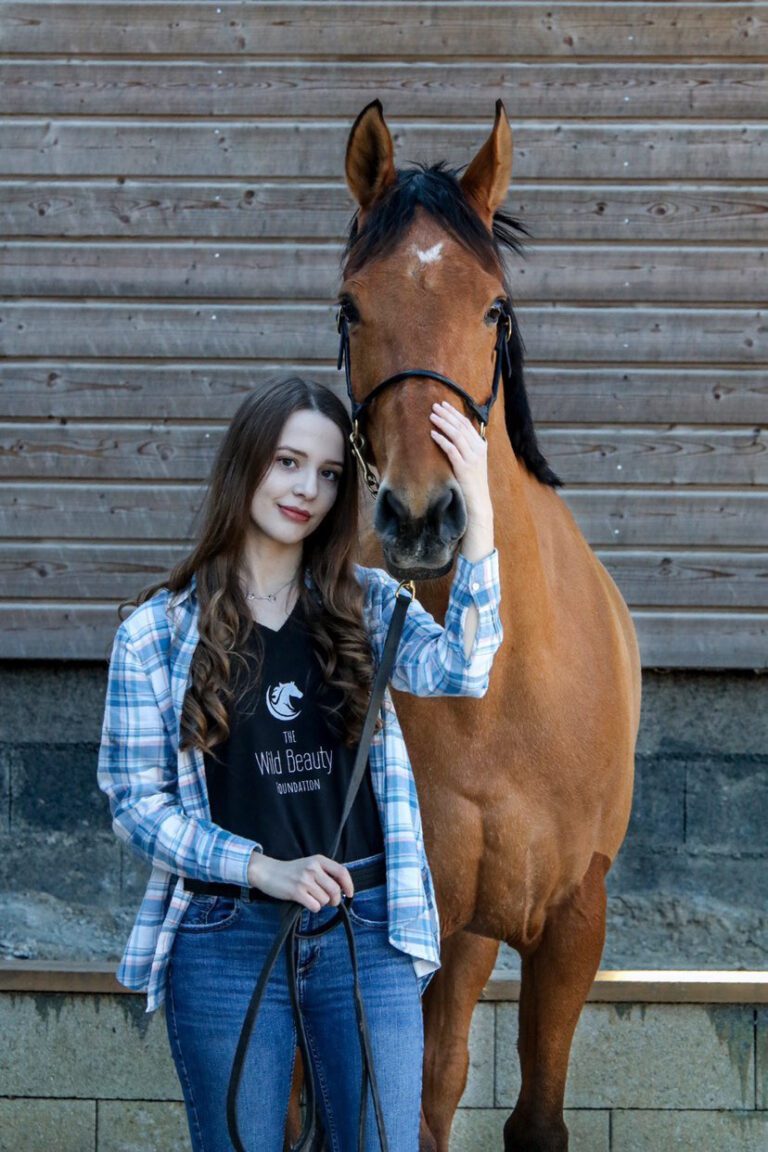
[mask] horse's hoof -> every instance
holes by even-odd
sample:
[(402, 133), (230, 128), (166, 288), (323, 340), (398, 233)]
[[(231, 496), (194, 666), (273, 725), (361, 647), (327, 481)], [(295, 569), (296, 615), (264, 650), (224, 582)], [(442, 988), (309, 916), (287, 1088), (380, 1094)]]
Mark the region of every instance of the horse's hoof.
[(504, 1152), (568, 1152), (569, 1144), (568, 1129), (563, 1121), (542, 1122), (523, 1117), (513, 1113), (506, 1122), (504, 1128)]

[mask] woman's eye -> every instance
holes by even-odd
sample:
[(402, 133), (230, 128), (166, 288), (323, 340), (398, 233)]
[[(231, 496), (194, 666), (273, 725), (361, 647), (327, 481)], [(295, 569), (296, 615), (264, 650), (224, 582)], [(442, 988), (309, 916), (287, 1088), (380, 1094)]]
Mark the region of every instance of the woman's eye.
[[(298, 467), (298, 463), (294, 458), (287, 456), (277, 456), (277, 462), (278, 466), (285, 470), (294, 470)], [(330, 469), (325, 469), (320, 472), (323, 479), (336, 483), (340, 480), (340, 475), (337, 471)]]

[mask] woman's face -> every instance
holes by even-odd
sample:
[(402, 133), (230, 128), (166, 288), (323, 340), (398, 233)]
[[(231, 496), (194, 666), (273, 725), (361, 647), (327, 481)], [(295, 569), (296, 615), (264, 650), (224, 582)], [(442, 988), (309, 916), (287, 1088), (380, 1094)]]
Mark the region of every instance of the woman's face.
[(250, 509), (251, 523), (257, 534), (286, 545), (296, 545), (315, 531), (334, 503), (344, 465), (344, 444), (342, 430), (326, 416), (312, 410), (299, 410), (290, 416), (282, 429), (270, 469), (254, 493)]

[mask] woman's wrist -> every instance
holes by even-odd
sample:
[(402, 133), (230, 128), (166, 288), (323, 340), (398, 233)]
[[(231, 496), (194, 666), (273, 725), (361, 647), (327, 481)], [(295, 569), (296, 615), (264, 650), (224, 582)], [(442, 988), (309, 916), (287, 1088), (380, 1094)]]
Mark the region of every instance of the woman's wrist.
[(471, 519), (460, 545), (460, 554), (471, 563), (483, 559), (493, 551), (495, 546), (494, 539), (493, 521), (480, 521)]
[(261, 851), (254, 849), (249, 860), (247, 870), (247, 881), (249, 887), (257, 888), (260, 887), (259, 880), (262, 874), (262, 870), (265, 859), (264, 855)]

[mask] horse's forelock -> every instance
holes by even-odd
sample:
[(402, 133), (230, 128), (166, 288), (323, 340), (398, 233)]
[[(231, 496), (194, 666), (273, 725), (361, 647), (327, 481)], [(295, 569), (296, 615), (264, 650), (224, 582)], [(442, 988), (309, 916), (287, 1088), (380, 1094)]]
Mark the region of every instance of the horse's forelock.
[(353, 274), (371, 260), (390, 253), (405, 236), (413, 220), (417, 208), (421, 208), (440, 224), (485, 267), (492, 265), (504, 276), (503, 248), (521, 252), (522, 237), (528, 233), (517, 220), (503, 212), (496, 213), (492, 234), (464, 196), (458, 177), (459, 169), (451, 169), (443, 161), (431, 166), (415, 165), (398, 170), (396, 181), (371, 208), (360, 228), (357, 215), (352, 219), (342, 260), (345, 275)]

